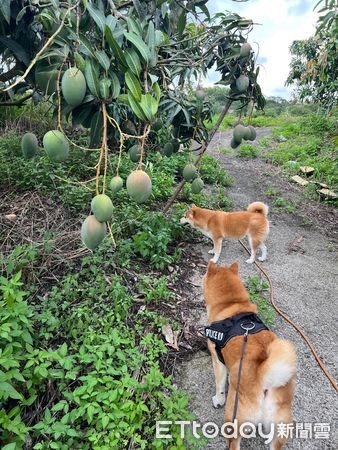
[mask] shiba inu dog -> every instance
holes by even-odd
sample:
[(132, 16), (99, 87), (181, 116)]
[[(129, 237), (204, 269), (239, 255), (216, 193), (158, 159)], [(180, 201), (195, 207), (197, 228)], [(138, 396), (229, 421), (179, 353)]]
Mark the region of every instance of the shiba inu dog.
[(213, 240), (214, 248), (208, 252), (215, 255), (211, 260), (216, 263), (221, 255), (223, 238), (229, 237), (239, 239), (248, 236), (251, 252), (251, 257), (245, 262), (250, 263), (255, 262), (256, 250), (261, 249), (261, 254), (258, 261), (264, 261), (267, 256), (267, 249), (264, 242), (269, 232), (269, 222), (267, 218), (268, 210), (268, 206), (260, 202), (254, 202), (249, 205), (246, 211), (230, 212), (216, 211), (200, 208), (194, 205), (188, 210), (180, 220), (180, 224), (189, 224), (194, 228), (200, 231), (205, 235)]
[[(256, 425), (261, 424), (269, 430), (272, 424), (292, 424), (292, 413), (291, 408), (293, 399), (296, 374), (296, 353), (294, 347), (289, 341), (278, 339), (276, 335), (266, 327), (256, 314), (257, 306), (250, 302), (249, 294), (238, 276), (238, 262), (233, 263), (230, 267), (219, 267), (214, 262), (209, 261), (207, 272), (203, 279), (203, 287), (209, 325), (205, 333), (208, 337), (208, 347), (211, 355), (216, 384), (216, 393), (212, 400), (214, 407), (222, 407), (226, 402), (225, 411), (225, 423), (232, 422), (233, 416), (240, 361), (243, 349), (244, 331), (238, 333), (246, 318), (253, 321), (254, 326), (248, 334), (244, 355), (238, 394), (238, 406), (237, 413), (238, 427), (246, 421)], [(270, 450), (280, 450), (286, 441), (276, 434), (275, 428), (274, 438), (270, 445)], [(231, 441), (230, 450), (240, 450), (240, 437)], [(228, 373), (229, 379), (227, 397), (224, 392)], [(220, 346), (218, 341), (223, 337), (218, 333), (225, 334), (226, 338)]]

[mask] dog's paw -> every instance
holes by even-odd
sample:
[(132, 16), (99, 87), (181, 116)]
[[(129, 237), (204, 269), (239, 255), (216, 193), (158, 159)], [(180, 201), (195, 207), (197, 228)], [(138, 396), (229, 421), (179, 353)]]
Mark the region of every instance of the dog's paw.
[(219, 395), (221, 396), (214, 395), (212, 398), (213, 407), (217, 409), (223, 407), (225, 404), (225, 395)]
[(212, 249), (208, 251), (208, 254), (213, 254), (216, 252)]
[(266, 259), (266, 257), (261, 256), (257, 258), (259, 259), (258, 260), (261, 262), (265, 261)]
[(254, 259), (252, 258), (250, 258), (246, 260), (246, 263), (250, 264), (254, 263)]

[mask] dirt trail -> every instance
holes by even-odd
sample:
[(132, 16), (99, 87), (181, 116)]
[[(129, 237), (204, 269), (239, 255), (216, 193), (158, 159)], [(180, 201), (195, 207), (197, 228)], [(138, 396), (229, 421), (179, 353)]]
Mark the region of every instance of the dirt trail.
[[(244, 209), (251, 201), (260, 200), (272, 205), (266, 194), (268, 188), (276, 188), (284, 198), (297, 202), (296, 211), (292, 214), (271, 209), (269, 216), (270, 222), (270, 234), (267, 242), (268, 258), (264, 266), (273, 279), (277, 303), (283, 311), (301, 327), (312, 341), (332, 375), (338, 381), (337, 360), (337, 305), (338, 291), (337, 274), (338, 270), (337, 257), (333, 240), (333, 227), (337, 222), (337, 214), (329, 208), (305, 199), (299, 188), (291, 185), (276, 169), (262, 159), (244, 160), (233, 155), (220, 153), (217, 148), (229, 145), (230, 132), (216, 134), (209, 151), (234, 178), (234, 184), (225, 192), (234, 201), (234, 209)], [(302, 423), (329, 423), (331, 427), (330, 440), (294, 438), (285, 448), (292, 449), (313, 450), (338, 448), (337, 429), (334, 425), (338, 416), (338, 396), (316, 363), (310, 351), (300, 336), (280, 317), (276, 315), (274, 331), (281, 337), (289, 339), (296, 345), (299, 361), (298, 379), (294, 404), (294, 421)], [(176, 379), (177, 384), (191, 395), (191, 409), (196, 415), (201, 423), (214, 422), (220, 426), (223, 422), (224, 409), (213, 409), (211, 399), (214, 394), (214, 380), (210, 356), (205, 352), (200, 352), (179, 367)], [(219, 264), (228, 264), (236, 260), (240, 262), (240, 275), (243, 281), (250, 276), (261, 276), (255, 266), (246, 264), (247, 255), (236, 241), (225, 241)], [(197, 267), (190, 280), (194, 288), (195, 303), (199, 316), (196, 321), (202, 326), (208, 323), (200, 285), (205, 268)], [(261, 439), (242, 440), (241, 448), (259, 450), (267, 447)], [(210, 256), (207, 252), (212, 246), (207, 240), (194, 249), (197, 257), (202, 256), (206, 264)], [(224, 438), (209, 439), (206, 449), (226, 449)], [(263, 128), (258, 130), (258, 139), (271, 131)], [(325, 221), (320, 219), (325, 216)]]

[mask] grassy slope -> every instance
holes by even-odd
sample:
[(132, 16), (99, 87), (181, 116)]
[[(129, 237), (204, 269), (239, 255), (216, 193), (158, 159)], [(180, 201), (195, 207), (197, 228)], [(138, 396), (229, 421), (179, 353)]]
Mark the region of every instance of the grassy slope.
[[(327, 184), (329, 188), (337, 191), (338, 185), (337, 145), (336, 143), (337, 135), (336, 122), (335, 118), (329, 118), (322, 116), (315, 115), (311, 115), (298, 119), (296, 123), (284, 124), (273, 130), (272, 139), (262, 142), (271, 149), (266, 153), (266, 157), (275, 164), (281, 165), (286, 172), (291, 175), (298, 174), (300, 166), (310, 166), (315, 169), (312, 179)], [(315, 191), (316, 185), (310, 185), (309, 189)]]

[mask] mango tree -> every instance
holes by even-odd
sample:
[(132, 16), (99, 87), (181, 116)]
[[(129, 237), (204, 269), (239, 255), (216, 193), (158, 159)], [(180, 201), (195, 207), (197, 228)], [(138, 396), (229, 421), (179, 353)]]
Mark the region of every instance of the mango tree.
[[(147, 201), (152, 192), (151, 179), (144, 169), (148, 154), (154, 147), (153, 143), (160, 145), (162, 153), (167, 156), (178, 150), (181, 144), (188, 150), (198, 143), (200, 151), (192, 166), (198, 165), (202, 155), (233, 101), (240, 101), (240, 107), (263, 108), (265, 102), (257, 82), (258, 70), (255, 66), (255, 55), (246, 38), (254, 25), (251, 21), (229, 12), (210, 16), (206, 1), (178, 1), (174, 0), (124, 1), (100, 0), (94, 1), (20, 0), (16, 2), (4, 1), (0, 7), (0, 24), (2, 32), (0, 47), (2, 62), (0, 71), (1, 103), (7, 105), (25, 103), (31, 95), (37, 102), (41, 96), (47, 97), (54, 104), (56, 127), (43, 137), (44, 150), (51, 160), (57, 163), (64, 161), (69, 155), (69, 140), (63, 128), (65, 121), (88, 130), (89, 142), (86, 151), (97, 151), (98, 155), (95, 176), (95, 194), (91, 206), (92, 215), (85, 220), (82, 227), (82, 237), (86, 246), (93, 249), (100, 243), (107, 231), (111, 217), (112, 206), (111, 199), (106, 194), (108, 182), (108, 161), (111, 153), (118, 153), (118, 162), (109, 187), (115, 192), (124, 186), (118, 171), (123, 151), (128, 150), (132, 160), (137, 162), (137, 168), (127, 178), (126, 185), (130, 198), (139, 203)], [(214, 67), (219, 75), (219, 83), (230, 88), (224, 108), (213, 130), (209, 133), (205, 124), (211, 117), (211, 107), (200, 84), (193, 96), (189, 95), (189, 87)], [(36, 151), (36, 140), (31, 136), (24, 136), (22, 145), (24, 157), (33, 157)], [(183, 171), (184, 177), (175, 194), (167, 203), (167, 210), (186, 181), (194, 181), (196, 170), (186, 167)], [(244, 127), (237, 132), (237, 145), (243, 138), (254, 139), (254, 130)], [(166, 130), (166, 143), (158, 141), (157, 132), (162, 128)], [(203, 186), (203, 180), (197, 180), (194, 189), (197, 193)]]

